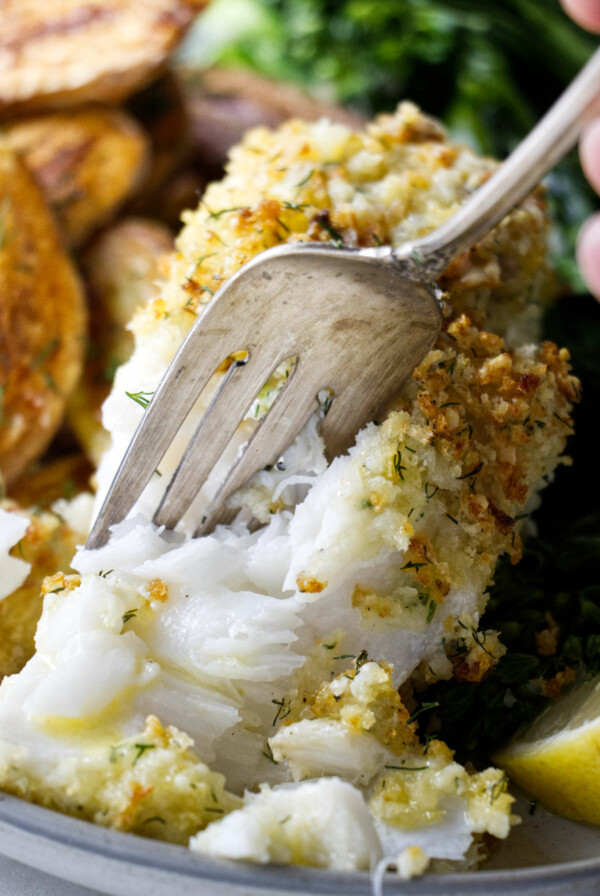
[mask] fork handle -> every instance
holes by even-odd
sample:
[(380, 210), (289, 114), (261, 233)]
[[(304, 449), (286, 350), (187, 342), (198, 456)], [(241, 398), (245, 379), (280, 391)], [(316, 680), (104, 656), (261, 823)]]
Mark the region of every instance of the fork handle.
[(461, 208), (439, 227), (424, 237), (405, 244), (393, 251), (394, 262), (400, 265), (403, 274), (413, 279), (431, 281), (439, 277), (453, 259), (469, 248), (488, 232), (530, 192), (556, 163), (561, 160), (576, 143), (584, 127), (600, 110), (600, 49), (598, 49), (575, 79), (542, 119), (499, 168), (482, 186), (478, 188)]

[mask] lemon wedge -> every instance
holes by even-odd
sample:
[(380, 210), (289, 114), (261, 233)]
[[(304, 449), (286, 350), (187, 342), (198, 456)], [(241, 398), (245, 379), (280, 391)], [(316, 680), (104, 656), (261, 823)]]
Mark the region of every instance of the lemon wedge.
[(545, 710), (525, 731), (521, 731), (503, 748), (493, 756), (494, 761), (508, 773), (509, 777), (530, 794), (544, 803), (547, 808), (569, 818), (600, 824), (600, 676), (576, 687), (567, 695)]

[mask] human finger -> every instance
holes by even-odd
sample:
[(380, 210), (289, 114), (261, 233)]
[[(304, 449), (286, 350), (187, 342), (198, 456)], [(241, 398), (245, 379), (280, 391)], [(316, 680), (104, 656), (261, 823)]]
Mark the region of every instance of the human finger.
[(586, 222), (580, 232), (577, 247), (577, 257), (580, 270), (589, 289), (600, 300), (600, 213), (596, 213)]
[(593, 31), (600, 32), (600, 0), (561, 0), (562, 5), (565, 10), (578, 24), (587, 29)]
[(600, 119), (597, 119), (586, 128), (582, 136), (580, 143), (580, 158), (582, 167), (585, 174), (590, 183), (599, 194), (600, 192)]

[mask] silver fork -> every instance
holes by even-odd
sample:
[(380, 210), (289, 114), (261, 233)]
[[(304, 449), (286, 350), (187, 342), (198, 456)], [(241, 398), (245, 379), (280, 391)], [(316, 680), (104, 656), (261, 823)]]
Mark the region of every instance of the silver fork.
[(350, 249), (308, 243), (288, 244), (266, 251), (248, 263), (219, 290), (189, 332), (154, 395), (122, 461), (86, 544), (89, 549), (103, 545), (110, 526), (124, 518), (135, 504), (206, 384), (222, 362), (237, 352), (246, 352), (246, 360), (232, 364), (199, 424), (165, 492), (153, 521), (172, 529), (184, 515), (260, 391), (277, 367), (292, 356), (296, 359), (292, 372), (199, 522), (197, 534), (208, 532), (218, 523), (230, 521), (233, 512), (226, 504), (231, 495), (259, 470), (278, 459), (319, 406), (318, 394), (328, 388), (334, 397), (321, 429), (330, 459), (350, 447), (360, 426), (378, 416), (435, 342), (441, 327), (439, 296), (434, 283), (452, 259), (471, 246), (501, 220), (575, 144), (585, 123), (599, 110), (600, 58), (599, 49), (558, 101), (490, 179), (475, 192), (457, 213), (429, 235), (396, 248)]

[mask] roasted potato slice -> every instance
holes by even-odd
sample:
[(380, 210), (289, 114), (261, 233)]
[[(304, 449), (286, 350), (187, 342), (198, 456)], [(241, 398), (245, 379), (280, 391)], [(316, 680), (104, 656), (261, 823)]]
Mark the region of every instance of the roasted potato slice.
[(81, 257), (81, 265), (91, 301), (91, 333), (93, 339), (102, 341), (103, 345), (110, 343), (124, 361), (129, 355), (133, 347), (133, 338), (125, 328), (138, 306), (144, 304), (158, 293), (156, 283), (162, 272), (160, 259), (173, 248), (173, 235), (163, 224), (152, 220), (132, 217), (123, 219), (100, 233)]
[[(128, 214), (145, 216), (149, 207), (154, 203), (159, 209), (165, 201), (170, 200), (165, 184), (171, 180), (173, 173), (181, 167), (192, 153), (188, 114), (179, 80), (172, 71), (167, 71), (158, 79), (131, 98), (126, 108), (142, 125), (150, 140), (151, 150), (151, 159), (148, 174), (144, 181), (144, 190), (135, 195), (126, 208)], [(193, 208), (197, 203), (197, 195), (192, 202)]]
[(132, 203), (127, 205), (126, 212), (161, 221), (176, 233), (181, 227), (181, 215), (186, 210), (195, 208), (209, 181), (207, 172), (201, 165), (198, 169), (189, 162), (174, 171), (162, 185), (160, 189), (149, 192), (145, 190), (136, 195)]
[(43, 599), (41, 595), (42, 583), (45, 577), (55, 574), (57, 570), (70, 571), (70, 563), (77, 547), (85, 538), (85, 533), (76, 531), (56, 513), (38, 508), (25, 510), (14, 501), (2, 501), (2, 509), (29, 518), (29, 523), (26, 533), (15, 548), (11, 550), (12, 555), (31, 564), (31, 570), (22, 585), (0, 602), (0, 682), (4, 676), (18, 673), (35, 651), (34, 638), (38, 621), (42, 610)]
[(91, 101), (119, 102), (150, 81), (181, 38), (197, 12), (205, 5), (206, 0), (144, 0), (138, 3), (127, 0), (99, 0), (93, 4), (80, 0), (4, 0), (2, 7), (2, 26), (0, 30), (0, 113), (27, 112), (70, 107)]
[(101, 406), (109, 392), (115, 369), (129, 357), (133, 348), (133, 337), (125, 328), (137, 307), (155, 297), (157, 293), (156, 281), (161, 277), (161, 258), (173, 248), (173, 239), (169, 230), (158, 222), (137, 218), (124, 219), (102, 233), (95, 239), (81, 258), (81, 262), (90, 301), (90, 350), (83, 377), (76, 388), (68, 407), (68, 421), (88, 457), (96, 466), (110, 439), (101, 424)]
[(41, 455), (61, 422), (67, 400), (81, 372), (85, 345), (86, 314), (84, 292), (78, 275), (62, 245), (57, 227), (33, 178), (17, 155), (4, 145), (0, 145), (0, 394), (2, 401), (0, 420), (0, 470), (9, 486), (30, 462)]
[(21, 507), (35, 508), (39, 510), (48, 509), (52, 503), (61, 498), (68, 500), (90, 488), (90, 478), (93, 472), (88, 460), (83, 454), (77, 453), (58, 457), (48, 461), (43, 461), (28, 468), (27, 476), (21, 478), (9, 491), (9, 497)]
[(206, 165), (217, 166), (210, 176), (221, 176), (218, 169), (224, 163), (229, 149), (240, 142), (245, 131), (257, 125), (275, 127), (291, 117), (310, 121), (326, 118), (358, 128), (364, 125), (365, 119), (343, 107), (315, 100), (296, 86), (272, 81), (250, 71), (217, 67), (201, 71), (182, 67), (179, 71), (186, 100), (195, 157)]
[(11, 147), (19, 152), (40, 186), (70, 246), (80, 246), (93, 231), (110, 219), (118, 208), (136, 189), (144, 178), (148, 167), (149, 140), (135, 120), (124, 112), (109, 108), (92, 107), (85, 109), (53, 113), (16, 121), (5, 125), (6, 140)]

